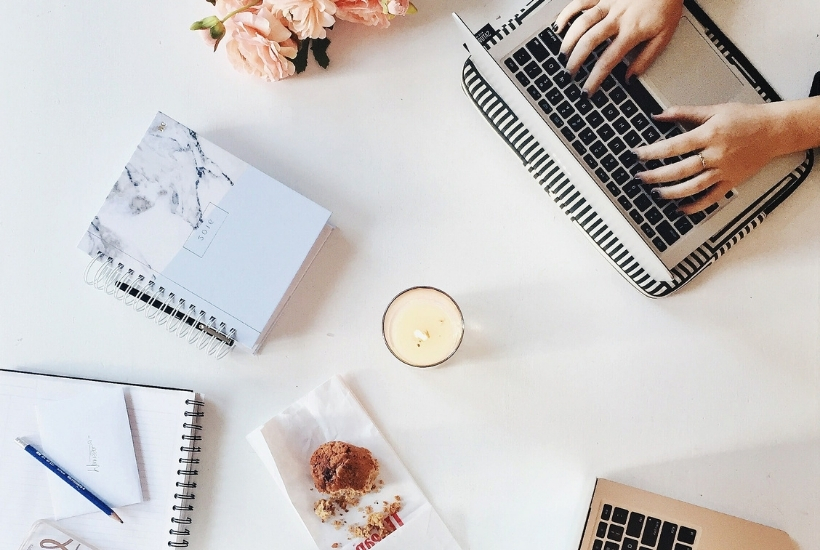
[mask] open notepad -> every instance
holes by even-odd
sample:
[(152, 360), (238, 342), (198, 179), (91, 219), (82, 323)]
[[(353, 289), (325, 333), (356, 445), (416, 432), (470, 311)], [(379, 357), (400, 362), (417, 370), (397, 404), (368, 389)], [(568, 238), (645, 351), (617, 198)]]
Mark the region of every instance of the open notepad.
[[(106, 550), (128, 550), (187, 546), (186, 538), (190, 533), (192, 503), (202, 428), (197, 420), (202, 414), (202, 399), (192, 391), (146, 386), (122, 385), (133, 437), (144, 502), (115, 509), (125, 523), (119, 524), (100, 512), (58, 520), (58, 524), (94, 546)], [(52, 474), (15, 445), (15, 437), (22, 437), (36, 446), (40, 444), (36, 412), (37, 403), (70, 398), (75, 393), (80, 394), (91, 385), (113, 383), (13, 371), (0, 369), (0, 458), (0, 550), (17, 550), (36, 520), (54, 517), (54, 512), (47, 478)]]

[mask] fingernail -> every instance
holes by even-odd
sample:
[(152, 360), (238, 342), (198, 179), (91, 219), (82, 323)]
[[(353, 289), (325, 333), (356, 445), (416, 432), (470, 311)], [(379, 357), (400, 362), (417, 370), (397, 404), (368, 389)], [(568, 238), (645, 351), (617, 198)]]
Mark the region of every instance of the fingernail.
[(588, 89), (584, 88), (581, 90), (581, 95), (579, 96), (583, 99), (588, 99), (589, 95)]
[(656, 188), (654, 188), (650, 190), (650, 194), (655, 198), (661, 198), (661, 196), (659, 190)]
[(567, 55), (560, 51), (557, 57), (557, 58), (559, 62), (560, 63), (565, 66), (567, 61)]
[(638, 183), (644, 183), (642, 178), (640, 175), (640, 173), (638, 173), (634, 175), (634, 181)]
[(553, 32), (557, 32), (558, 31), (558, 27), (557, 22), (554, 22), (551, 26), (551, 28)]

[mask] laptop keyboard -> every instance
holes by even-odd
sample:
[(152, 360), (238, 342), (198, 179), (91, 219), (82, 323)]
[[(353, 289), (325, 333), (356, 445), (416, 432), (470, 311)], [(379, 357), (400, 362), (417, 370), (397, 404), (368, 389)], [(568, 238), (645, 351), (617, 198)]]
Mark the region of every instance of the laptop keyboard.
[(695, 529), (641, 514), (608, 504), (604, 504), (596, 529), (592, 550), (692, 550), (698, 533)]
[[(663, 252), (716, 211), (722, 204), (716, 203), (697, 213), (685, 215), (677, 207), (696, 201), (700, 194), (678, 200), (666, 200), (653, 196), (646, 185), (635, 179), (637, 172), (680, 161), (681, 157), (649, 161), (643, 166), (630, 149), (683, 133), (677, 125), (653, 121), (649, 115), (662, 112), (661, 107), (637, 79), (625, 82), (626, 64), (622, 61), (604, 81), (600, 89), (589, 97), (582, 93), (581, 84), (608, 43), (601, 44), (585, 62), (574, 78), (557, 59), (562, 39), (548, 27), (503, 61), (533, 103), (544, 113), (556, 132), (560, 133), (582, 161), (597, 178), (611, 198), (657, 250)], [(734, 196), (734, 191), (729, 191), (726, 200)]]

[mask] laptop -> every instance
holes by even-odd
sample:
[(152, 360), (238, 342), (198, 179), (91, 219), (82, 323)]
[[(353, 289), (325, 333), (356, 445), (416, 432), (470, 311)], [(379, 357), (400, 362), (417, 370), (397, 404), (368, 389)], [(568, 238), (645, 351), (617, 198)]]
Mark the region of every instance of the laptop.
[[(682, 133), (686, 129), (677, 125), (653, 122), (651, 115), (673, 105), (699, 105), (729, 102), (763, 103), (778, 96), (751, 67), (729, 61), (735, 59), (717, 46), (713, 37), (720, 32), (696, 4), (688, 1), (670, 44), (645, 74), (628, 82), (624, 80), (628, 59), (620, 64), (606, 80), (600, 90), (588, 98), (581, 94), (582, 82), (606, 44), (596, 49), (574, 79), (557, 59), (561, 39), (550, 26), (569, 0), (534, 0), (501, 31), (481, 29), (482, 43), (457, 14), (453, 15), (462, 32), (472, 63), (492, 90), (548, 154), (595, 214), (596, 225), (599, 220), (637, 267), (644, 280), (652, 283), (639, 285), (649, 295), (663, 295), (684, 284), (693, 273), (693, 257), (702, 268), (717, 257), (721, 242), (747, 230), (751, 221), (760, 222), (785, 182), (802, 182), (811, 166), (806, 153), (797, 153), (777, 158), (744, 184), (701, 212), (684, 216), (677, 208), (686, 201), (668, 201), (650, 195), (649, 187), (633, 180), (638, 171), (681, 160), (677, 158), (640, 164), (629, 149)], [(617, 264), (612, 253), (604, 252)], [(634, 273), (628, 276), (636, 283)]]
[(603, 479), (597, 479), (593, 494), (579, 550), (747, 550), (752, 549), (781, 550), (796, 550), (797, 547), (786, 532), (704, 508)]

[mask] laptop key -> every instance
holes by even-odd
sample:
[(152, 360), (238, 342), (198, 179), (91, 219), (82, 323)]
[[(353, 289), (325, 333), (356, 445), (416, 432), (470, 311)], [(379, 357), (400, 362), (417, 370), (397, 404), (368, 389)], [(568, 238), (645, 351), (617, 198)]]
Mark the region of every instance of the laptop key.
[(693, 224), (698, 224), (706, 218), (706, 214), (705, 213), (701, 211), (702, 212), (696, 212), (690, 215), (689, 214), (689, 218)]
[(621, 139), (616, 137), (608, 143), (610, 149), (615, 155), (619, 155), (621, 153), (626, 149), (626, 145), (624, 143)]
[(685, 217), (682, 217), (677, 220), (674, 223), (675, 228), (679, 231), (681, 235), (688, 233), (693, 227), (692, 223)]
[(639, 544), (637, 540), (632, 538), (625, 538), (620, 549), (625, 550), (638, 550), (638, 544)]
[(602, 88), (606, 91), (610, 91), (615, 85), (616, 87), (616, 81), (611, 75), (606, 77), (602, 84)]
[(653, 143), (657, 141), (660, 137), (660, 135), (654, 127), (650, 126), (645, 129), (641, 134), (648, 143)]
[(606, 536), (607, 524), (608, 523), (603, 522), (599, 522), (598, 526), (597, 527), (596, 536), (602, 538)]
[(556, 87), (550, 90), (546, 95), (547, 98), (552, 105), (558, 105), (563, 99), (563, 95), (561, 92), (561, 90)]
[(584, 130), (580, 132), (579, 136), (581, 140), (584, 144), (588, 145), (594, 141), (597, 137), (593, 131), (589, 128), (585, 128)]
[(560, 104), (557, 108), (558, 113), (565, 119), (567, 119), (574, 114), (574, 110), (572, 106), (568, 101), (564, 101), (564, 102)]
[(562, 70), (557, 73), (554, 77), (554, 81), (562, 88), (566, 87), (571, 81), (571, 75), (566, 71), (562, 69)]
[(639, 208), (642, 212), (652, 207), (652, 202), (646, 194), (640, 194), (634, 198), (634, 202), (635, 206)]
[(648, 170), (653, 170), (662, 166), (664, 166), (662, 162), (656, 159), (652, 159), (652, 160), (647, 161), (646, 166)]
[(607, 120), (611, 121), (618, 117), (619, 112), (615, 106), (611, 105), (606, 105), (602, 111), (603, 115), (605, 116)]
[(624, 139), (630, 147), (637, 147), (641, 142), (641, 138), (639, 134), (634, 130), (630, 130), (627, 134), (624, 135)]
[[(597, 168), (595, 171), (596, 174), (601, 181), (601, 182), (605, 183), (609, 181), (609, 176), (607, 172), (601, 168)], [(619, 189), (617, 194), (616, 192), (615, 195), (616, 195), (620, 192)], [(607, 186), (609, 185), (608, 183)], [(618, 189), (617, 187), (615, 188)]]
[(560, 116), (556, 113), (552, 113), (550, 116), (550, 120), (555, 124), (555, 126), (560, 128), (564, 123)]
[(618, 197), (618, 201), (620, 205), (625, 209), (623, 210), (629, 211), (632, 207), (631, 203), (627, 197), (622, 195)]
[(548, 76), (543, 74), (535, 80), (535, 84), (541, 92), (546, 92), (552, 85), (552, 83)]
[(534, 61), (532, 61), (524, 67), (524, 71), (531, 79), (535, 79), (537, 77), (542, 74), (542, 70), (539, 64)]
[(545, 46), (535, 37), (526, 44), (526, 47), (536, 60), (540, 62), (549, 57), (549, 53)]
[(565, 95), (572, 101), (574, 102), (581, 97), (581, 89), (574, 83), (566, 87), (564, 91)]
[(708, 207), (703, 211), (706, 215), (708, 215), (715, 211), (719, 208), (719, 206), (716, 202)]
[(678, 209), (677, 205), (671, 201), (667, 206), (663, 208), (663, 212), (666, 218), (671, 220), (675, 220), (683, 215)]
[(694, 544), (696, 536), (696, 530), (682, 525), (679, 529), (677, 539), (681, 542), (688, 544)]
[(629, 213), (630, 217), (635, 221), (635, 223), (639, 224), (643, 223), (644, 219), (643, 217), (638, 210), (637, 210), (632, 209)]
[(678, 543), (676, 544), (675, 545), (674, 550), (692, 550), (692, 547), (684, 544)]
[(642, 114), (637, 114), (631, 121), (633, 126), (640, 131), (649, 125), (649, 120)]
[(629, 100), (622, 105), (621, 104), (621, 109), (624, 114), (629, 118), (633, 116), (638, 110), (637, 106), (630, 100)]
[[(657, 249), (661, 252), (665, 251), (667, 247), (664, 241), (659, 237), (654, 237), (653, 239), (652, 237), (652, 242)], [(645, 547), (641, 547), (641, 550), (652, 550)]]
[(631, 128), (627, 120), (623, 117), (619, 117), (613, 124), (614, 129), (620, 134), (624, 134), (628, 132)]
[[(670, 246), (676, 242), (680, 237), (676, 230), (672, 226), (669, 222), (664, 220), (661, 223), (657, 225), (656, 229), (665, 242)], [(643, 540), (642, 538), (642, 543), (647, 544)]]
[(600, 141), (596, 141), (590, 148), (591, 152), (599, 159), (603, 157), (607, 153), (607, 149), (605, 145)]
[(630, 168), (637, 164), (637, 156), (632, 151), (627, 149), (620, 154), (619, 159), (625, 167)]
[(599, 539), (596, 539), (593, 543), (593, 545), (592, 550), (603, 550), (603, 541)]
[(584, 158), (585, 162), (593, 169), (597, 167), (598, 163), (593, 155), (589, 154), (588, 154), (584, 156)]
[(556, 59), (550, 58), (542, 65), (548, 74), (552, 75), (561, 69), (561, 66)]
[(508, 69), (512, 72), (513, 72), (517, 71), (518, 67), (514, 60), (511, 58), (507, 58), (504, 62)]
[(601, 90), (597, 90), (595, 94), (593, 94), (590, 98), (592, 102), (596, 107), (601, 108), (608, 103), (607, 97)]
[(541, 32), (538, 36), (544, 43), (550, 52), (551, 51), (555, 56), (559, 53), (561, 45), (561, 40), (549, 27), (547, 29)]
[(644, 196), (646, 195), (641, 195), (641, 186), (637, 183), (632, 181), (624, 187), (624, 191), (630, 198), (634, 198), (639, 195)]
[[(653, 114), (659, 114), (663, 110), (651, 94), (646, 89), (638, 79), (633, 78), (627, 86), (627, 91), (632, 99), (642, 111), (648, 115)], [(619, 65), (626, 67), (623, 63), (620, 63)]]
[(610, 541), (606, 541), (604, 546), (604, 550), (619, 550), (619, 546), (617, 543)]
[(609, 124), (605, 124), (597, 130), (599, 135), (604, 141), (608, 141), (616, 134)]
[(592, 128), (597, 128), (604, 120), (602, 115), (598, 111), (594, 111), (587, 116), (587, 121)]
[(627, 181), (631, 179), (631, 177), (628, 172), (627, 172), (620, 166), (613, 174), (613, 179), (618, 183), (622, 185)]
[(677, 533), (678, 525), (665, 521), (662, 526), (659, 541), (658, 540), (657, 550), (673, 550), (674, 541)]
[(541, 94), (537, 87), (532, 85), (527, 88), (527, 91), (532, 98), (536, 100), (540, 99), (541, 98)]
[[(609, 527), (607, 534), (607, 539), (613, 540), (617, 542), (621, 540), (623, 536), (624, 532), (624, 528), (621, 526), (610, 522)], [(614, 514), (613, 516), (613, 522), (615, 519)]]
[[(651, 238), (657, 234), (649, 223), (645, 223), (641, 225), (641, 228), (644, 233), (647, 237)], [(627, 531), (627, 534), (629, 534), (629, 531)], [(636, 535), (634, 536), (640, 536), (638, 535), (640, 534)]]
[(610, 182), (606, 184), (606, 185), (607, 190), (615, 197), (619, 196), (621, 192), (618, 186), (613, 182)]
[(519, 72), (515, 74), (516, 79), (524, 86), (530, 85), (529, 84), (529, 78), (523, 72)]
[(585, 146), (581, 143), (581, 141), (576, 140), (573, 144), (573, 148), (581, 155), (585, 154), (587, 150)]
[(548, 114), (552, 111), (552, 107), (547, 100), (543, 99), (539, 100), (538, 104), (542, 111), (543, 111)]
[(581, 114), (585, 115), (592, 110), (592, 105), (590, 101), (584, 98), (577, 102), (576, 103), (576, 107)]
[(531, 56), (527, 50), (523, 48), (518, 49), (513, 55), (513, 57), (518, 64), (523, 65), (531, 60)]
[(561, 132), (566, 139), (571, 142), (575, 137), (574, 133), (567, 127), (562, 127)]
[[(633, 512), (630, 518), (630, 522), (627, 529), (627, 535), (639, 537), (643, 526), (644, 516)], [(653, 224), (656, 224), (664, 218), (660, 210), (659, 210), (654, 206), (644, 213), (648, 221)]]
[(576, 132), (582, 129), (586, 128), (585, 122), (581, 116), (575, 113), (568, 121), (569, 126)]
[(617, 159), (610, 154), (606, 154), (608, 155), (602, 159), (602, 164), (606, 170), (610, 171), (610, 172), (614, 170), (618, 165)]
[(627, 94), (621, 87), (616, 87), (611, 90), (609, 95), (611, 99), (614, 103), (619, 104), (627, 98)]

